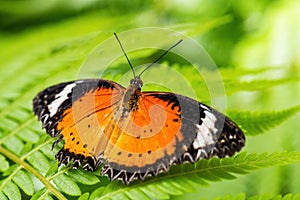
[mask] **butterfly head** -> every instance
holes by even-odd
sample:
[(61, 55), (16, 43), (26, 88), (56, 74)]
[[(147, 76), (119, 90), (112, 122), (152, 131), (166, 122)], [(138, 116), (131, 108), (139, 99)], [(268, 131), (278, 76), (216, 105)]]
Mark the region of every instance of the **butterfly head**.
[(130, 86), (136, 88), (137, 89), (142, 87), (143, 86), (143, 82), (140, 78), (139, 76), (135, 76), (134, 78), (130, 80)]
[(153, 62), (150, 64), (137, 76), (136, 75), (132, 65), (123, 47), (116, 33), (114, 33), (115, 37), (118, 42), (123, 53), (126, 58), (131, 69), (133, 74), (134, 78), (130, 80), (130, 88), (133, 89), (141, 89), (141, 88), (143, 85), (143, 83), (141, 79), (140, 78), (143, 73), (152, 66), (156, 63), (164, 56), (173, 48), (177, 46), (177, 45), (183, 41), (183, 39), (180, 40), (176, 43), (170, 47), (161, 55)]

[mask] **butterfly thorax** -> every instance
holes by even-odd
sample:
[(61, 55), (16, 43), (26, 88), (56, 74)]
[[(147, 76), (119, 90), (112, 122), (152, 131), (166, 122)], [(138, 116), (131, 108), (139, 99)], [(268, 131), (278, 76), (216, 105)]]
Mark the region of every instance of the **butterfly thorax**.
[(130, 85), (129, 86), (126, 90), (123, 97), (123, 106), (124, 108), (130, 110), (128, 111), (134, 110), (138, 108), (138, 101), (140, 96), (141, 90), (141, 86), (142, 88), (143, 83), (139, 77), (136, 77), (130, 81)]

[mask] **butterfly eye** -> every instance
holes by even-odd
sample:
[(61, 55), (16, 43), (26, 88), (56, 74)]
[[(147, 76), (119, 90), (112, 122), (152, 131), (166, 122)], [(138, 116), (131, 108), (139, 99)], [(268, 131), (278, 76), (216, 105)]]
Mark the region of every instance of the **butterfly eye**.
[(141, 81), (139, 78), (139, 87), (141, 88), (143, 85), (142, 79)]
[(137, 87), (137, 88), (141, 88), (143, 86), (143, 82), (139, 77), (135, 77), (135, 78), (130, 80), (130, 85), (133, 85)]

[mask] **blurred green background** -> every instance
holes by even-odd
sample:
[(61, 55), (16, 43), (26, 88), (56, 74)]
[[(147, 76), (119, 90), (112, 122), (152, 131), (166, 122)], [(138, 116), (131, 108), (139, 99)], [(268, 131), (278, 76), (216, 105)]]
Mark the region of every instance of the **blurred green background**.
[[(20, 96), (21, 92), (35, 87), (35, 90), (27, 94), (24, 103), (27, 108), (31, 108), (31, 99), (37, 91), (43, 89), (46, 83), (58, 83), (75, 77), (76, 71), (89, 52), (100, 42), (111, 36), (113, 32), (118, 32), (143, 27), (163, 27), (173, 29), (194, 38), (206, 49), (226, 78), (225, 88), (229, 95), (227, 99), (228, 108), (251, 111), (276, 111), (299, 105), (300, 101), (300, 0), (254, 0), (250, 1), (230, 0), (192, 0), (188, 1), (180, 0), (134, 0), (130, 1), (114, 0), (109, 1), (99, 0), (49, 0), (45, 1), (35, 0), (0, 0), (0, 67), (1, 77), (0, 81), (1, 101), (0, 108), (3, 109)], [(207, 188), (200, 188), (194, 193), (185, 194), (174, 199), (205, 198), (210, 199), (231, 194), (236, 195), (244, 192), (248, 196), (264, 194), (268, 193), (272, 195), (291, 193), (300, 193), (300, 164), (256, 171), (247, 176), (241, 176), (236, 180), (213, 183)], [(300, 151), (299, 133), (300, 129), (299, 123), (300, 117), (299, 113), (281, 125), (262, 134), (254, 136), (247, 136), (246, 151), (251, 152)], [(231, 77), (244, 83), (268, 83), (269, 87), (242, 88), (245, 85), (231, 85), (230, 81)], [(230, 93), (230, 88), (240, 88), (240, 92)], [(56, 70), (62, 65), (64, 71), (58, 75)], [(52, 75), (51, 80), (43, 82), (48, 73)], [(16, 101), (15, 108), (20, 105), (23, 101)]]
[[(182, 1), (178, 0), (172, 1), (155, 1), (147, 0), (143, 1), (135, 0), (128, 2), (117, 0), (108, 1), (94, 0), (83, 1), (77, 0), (68, 0), (64, 1), (54, 0), (43, 2), (36, 0), (20, 0), (10, 1), (0, 0), (0, 23), (1, 39), (10, 38), (30, 30), (34, 30), (48, 25), (72, 21), (72, 18), (78, 18), (84, 15), (88, 21), (90, 17), (96, 21), (93, 27), (84, 27), (90, 31), (102, 31), (110, 33), (116, 31), (125, 30), (131, 28), (155, 26), (161, 27), (176, 28), (183, 31), (193, 31), (199, 34), (193, 34), (211, 55), (218, 66), (225, 66), (232, 65), (246, 67), (295, 65), (299, 64), (299, 1), (295, 0), (285, 1), (275, 0), (267, 1), (269, 0), (242, 2), (235, 0), (228, 1), (222, 0), (212, 1), (204, 0), (198, 1), (194, 0), (188, 1)], [(204, 26), (210, 26), (214, 27), (203, 33), (199, 33)], [(109, 19), (119, 23), (110, 23)], [(78, 28), (84, 25), (77, 24)], [(77, 31), (83, 32), (86, 30), (78, 30)]]

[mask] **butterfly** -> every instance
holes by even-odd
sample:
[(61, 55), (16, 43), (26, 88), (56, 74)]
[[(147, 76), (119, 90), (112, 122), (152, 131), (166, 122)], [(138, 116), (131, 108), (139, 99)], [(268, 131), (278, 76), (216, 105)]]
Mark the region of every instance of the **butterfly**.
[(231, 156), (242, 149), (245, 143), (245, 136), (237, 124), (218, 111), (194, 99), (178, 94), (170, 92), (141, 92), (143, 83), (140, 77), (144, 71), (150, 67), (166, 54), (169, 50), (180, 44), (181, 40), (171, 47), (138, 75), (136, 75), (117, 35), (114, 34), (133, 72), (134, 77), (127, 88), (111, 80), (97, 79), (85, 79), (62, 83), (49, 87), (37, 94), (33, 101), (33, 112), (42, 123), (43, 127), (50, 136), (58, 138), (53, 144), (52, 149), (63, 139), (64, 144), (61, 150), (55, 156), (59, 163), (67, 165), (71, 160), (74, 168), (81, 167), (92, 172), (102, 165), (101, 174), (106, 175), (112, 180), (120, 179), (127, 185), (135, 179), (143, 180), (150, 175), (155, 176), (162, 172), (166, 172), (171, 165), (187, 162), (193, 163), (204, 158)]

